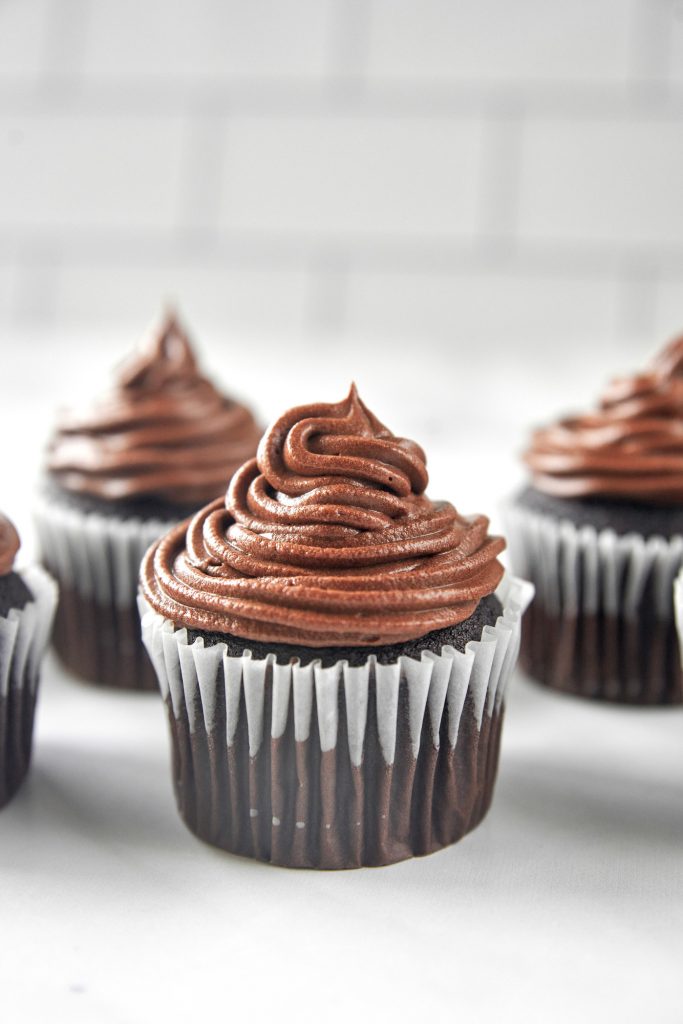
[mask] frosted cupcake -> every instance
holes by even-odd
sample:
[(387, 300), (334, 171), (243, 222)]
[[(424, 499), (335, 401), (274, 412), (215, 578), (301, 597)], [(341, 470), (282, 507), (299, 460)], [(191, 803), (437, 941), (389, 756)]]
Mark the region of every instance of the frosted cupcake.
[(0, 513), (0, 807), (4, 806), (17, 791), (28, 771), (31, 754), (34, 716), (42, 657), (48, 642), (57, 596), (55, 584), (41, 567), (33, 566), (19, 572), (14, 569), (15, 558), (20, 546), (19, 537), (11, 522)]
[(60, 583), (60, 598), (53, 645), (67, 668), (79, 677), (95, 683), (131, 689), (156, 689), (156, 680), (141, 642), (136, 604), (138, 572), (143, 553), (152, 541), (224, 489), (226, 480), (255, 450), (261, 433), (249, 409), (219, 392), (198, 368), (190, 343), (176, 319), (171, 315), (145, 338), (138, 353), (120, 370), (109, 393), (83, 410), (68, 412), (60, 419), (47, 451), (47, 470), (37, 505), (36, 516), (44, 563)]
[(505, 577), (498, 558), (505, 541), (489, 535), (485, 516), (463, 517), (448, 502), (431, 502), (425, 492), (428, 481), (424, 452), (415, 442), (395, 437), (352, 392), (338, 404), (313, 404), (288, 411), (268, 429), (254, 458), (237, 471), (227, 493), (152, 545), (141, 568), (143, 635), (155, 665), (171, 724), (174, 787), (181, 816), (198, 837), (229, 851), (292, 867), (341, 868), (386, 864), (433, 851), (456, 841), (482, 819), (491, 801), (497, 765), (506, 686), (518, 653), (520, 616), (530, 596), (529, 586)]
[(665, 348), (645, 373), (612, 382), (595, 411), (535, 431), (525, 457), (533, 482), (509, 504), (505, 514), (513, 568), (534, 582), (537, 596), (525, 622), (521, 664), (533, 678), (555, 689), (592, 698), (642, 704), (677, 704), (683, 700), (683, 687), (674, 620), (673, 581), (683, 562), (683, 337)]

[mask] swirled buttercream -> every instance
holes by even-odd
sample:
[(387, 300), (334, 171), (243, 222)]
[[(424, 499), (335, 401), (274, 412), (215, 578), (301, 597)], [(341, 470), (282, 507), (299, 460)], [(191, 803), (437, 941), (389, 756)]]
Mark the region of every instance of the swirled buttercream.
[(7, 517), (0, 513), (0, 577), (8, 575), (13, 571), (14, 561), (20, 546), (20, 541), (18, 533), (12, 522)]
[(623, 499), (646, 503), (678, 503), (683, 501), (683, 337), (675, 340), (660, 353), (645, 373), (615, 380), (607, 389), (595, 412), (563, 419), (559, 423), (537, 430), (524, 457), (532, 472), (534, 487), (551, 495), (571, 497), (598, 496)]
[(260, 443), (257, 458), (247, 462), (234, 476), (224, 499), (216, 500), (162, 538), (147, 554), (141, 570), (141, 588), (150, 607), (180, 626), (273, 643), (292, 643), (313, 647), (383, 645), (410, 640), (469, 618), (482, 598), (494, 591), (504, 572), (497, 558), (505, 541), (489, 535), (485, 516), (463, 517), (448, 502), (433, 502), (424, 494), (428, 481), (424, 451), (414, 442), (394, 436), (362, 403), (354, 387), (342, 403), (306, 405), (287, 412), (271, 426)]
[(97, 404), (83, 412), (69, 412), (62, 416), (48, 449), (47, 468), (52, 478), (67, 491), (112, 501), (151, 497), (186, 506), (199, 505), (222, 493), (227, 478), (255, 452), (261, 433), (250, 411), (241, 404), (220, 394), (198, 369), (188, 338), (174, 317), (169, 315), (159, 327), (151, 331), (134, 357), (123, 366), (112, 390)]

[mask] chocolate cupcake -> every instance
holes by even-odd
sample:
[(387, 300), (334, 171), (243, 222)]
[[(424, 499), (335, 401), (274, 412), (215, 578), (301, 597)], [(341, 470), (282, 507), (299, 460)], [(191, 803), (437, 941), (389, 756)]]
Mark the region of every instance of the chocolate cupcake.
[(536, 431), (525, 457), (533, 481), (506, 507), (506, 523), (513, 568), (534, 582), (537, 595), (525, 621), (520, 663), (533, 678), (555, 689), (592, 698), (639, 704), (679, 704), (683, 699), (682, 675), (676, 640), (672, 589), (674, 579), (683, 563), (683, 337), (665, 348), (645, 373), (612, 382), (595, 411)]
[(136, 600), (139, 565), (146, 548), (173, 525), (219, 494), (234, 471), (255, 451), (261, 433), (249, 409), (222, 394), (199, 371), (187, 336), (171, 315), (160, 326), (149, 333), (137, 354), (121, 369), (110, 392), (85, 411), (63, 414), (48, 448), (47, 471), (37, 503), (36, 516), (44, 563), (60, 582), (60, 597), (53, 642), (64, 665), (77, 676), (95, 683), (131, 689), (157, 689), (155, 676), (141, 642)]
[(0, 807), (4, 806), (16, 792), (28, 771), (32, 746), (33, 725), (41, 662), (49, 638), (57, 597), (56, 585), (43, 569), (34, 565), (20, 572), (14, 571), (14, 561), (20, 545), (18, 534), (11, 522), (0, 513)]
[(451, 504), (428, 500), (425, 454), (415, 442), (396, 437), (366, 408), (353, 388), (345, 401), (294, 408), (277, 420), (264, 436), (256, 456), (236, 472), (225, 498), (214, 501), (152, 546), (141, 569), (143, 636), (156, 668), (170, 721), (176, 798), (182, 819), (201, 839), (232, 852), (291, 867), (342, 868), (387, 864), (437, 850), (458, 840), (481, 820), (490, 805), (497, 767), (506, 685), (517, 657), (521, 614), (530, 597), (530, 586), (505, 577), (498, 558), (505, 541), (489, 535), (485, 516), (462, 517)]

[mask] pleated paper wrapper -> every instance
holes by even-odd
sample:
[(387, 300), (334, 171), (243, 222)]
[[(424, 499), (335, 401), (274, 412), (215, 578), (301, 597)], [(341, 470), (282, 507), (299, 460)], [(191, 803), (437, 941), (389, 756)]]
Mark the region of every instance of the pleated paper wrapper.
[(508, 503), (503, 510), (512, 570), (533, 582), (537, 595), (525, 618), (520, 665), (533, 678), (557, 690), (596, 699), (637, 704), (679, 704), (683, 699), (683, 684), (674, 617), (673, 582), (683, 563), (683, 536), (645, 538), (634, 533), (621, 535), (610, 529), (598, 530), (541, 514)]
[(679, 647), (679, 653), (681, 662), (683, 663), (683, 569), (677, 576), (674, 585), (674, 606), (675, 618)]
[(127, 689), (157, 690), (156, 678), (142, 643), (137, 605), (138, 578), (141, 561), (148, 547), (171, 528), (174, 523), (156, 519), (124, 518), (84, 512), (55, 502), (40, 495), (36, 503), (34, 512), (43, 563), (59, 582), (60, 598), (52, 641), (64, 665), (79, 678), (98, 684)]
[(11, 609), (6, 617), (0, 616), (0, 808), (10, 800), (26, 775), (30, 763), (34, 715), (42, 659), (48, 643), (57, 599), (57, 587), (48, 574), (37, 565), (20, 572), (33, 597), (22, 609)]
[(504, 613), (461, 653), (445, 645), (439, 655), (424, 651), (420, 660), (402, 657), (394, 664), (380, 665), (372, 654), (360, 668), (343, 661), (324, 669), (320, 663), (278, 665), (274, 653), (255, 661), (248, 650), (238, 657), (228, 656), (225, 644), (205, 645), (201, 637), (190, 643), (185, 629), (177, 630), (140, 600), (144, 640), (154, 663), (170, 721), (174, 786), (179, 810), (187, 826), (201, 839), (232, 852), (286, 866), (336, 869), (385, 864), (432, 852), (457, 840), (481, 820), (491, 801), (497, 766), (506, 687), (518, 656), (521, 617), (534, 591), (528, 583), (507, 577), (498, 590)]

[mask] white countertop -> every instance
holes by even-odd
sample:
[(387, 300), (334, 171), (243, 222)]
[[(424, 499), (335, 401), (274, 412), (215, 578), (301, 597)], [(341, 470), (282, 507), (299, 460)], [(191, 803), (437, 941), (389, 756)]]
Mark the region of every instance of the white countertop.
[[(445, 852), (387, 868), (337, 873), (293, 872), (235, 858), (201, 844), (184, 828), (174, 808), (164, 708), (157, 696), (102, 692), (68, 678), (50, 655), (44, 668), (31, 775), (18, 795), (0, 814), (0, 1013), (7, 1022), (171, 1022), (187, 1020), (326, 1021), (608, 1022), (678, 1024), (683, 1018), (680, 978), (683, 947), (683, 709), (616, 709), (546, 692), (517, 676), (511, 685), (496, 796), (487, 820), (469, 836)], [(518, 428), (554, 397), (541, 387), (472, 421), (473, 401), (453, 382), (453, 403), (448, 403), (448, 381), (434, 384), (439, 402), (410, 407), (403, 373), (388, 391), (380, 364), (364, 374), (370, 407), (398, 433), (413, 433), (431, 454), (433, 495), (453, 498), (463, 511), (489, 510), (517, 478), (513, 455), (524, 439)], [(13, 486), (2, 501), (28, 539), (30, 491), (54, 397), (65, 388), (73, 349), (64, 341), (51, 369), (29, 373), (36, 354), (25, 345), (12, 367), (17, 381), (33, 379), (29, 402), (12, 377), (2, 388), (3, 430), (20, 429), (26, 440), (20, 450), (5, 442)], [(283, 370), (276, 385), (250, 379), (242, 361), (241, 392), (259, 385), (263, 414), (273, 415), (295, 400), (342, 397), (334, 383), (319, 393), (317, 369), (305, 389), (294, 365)]]

